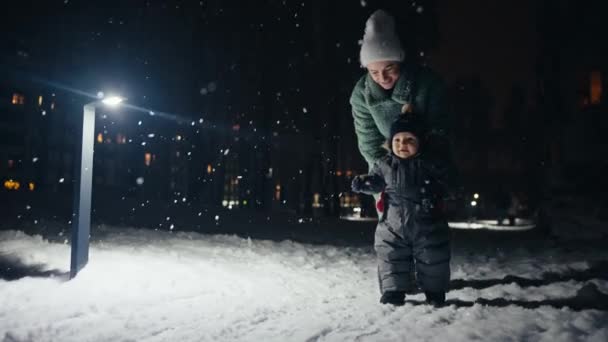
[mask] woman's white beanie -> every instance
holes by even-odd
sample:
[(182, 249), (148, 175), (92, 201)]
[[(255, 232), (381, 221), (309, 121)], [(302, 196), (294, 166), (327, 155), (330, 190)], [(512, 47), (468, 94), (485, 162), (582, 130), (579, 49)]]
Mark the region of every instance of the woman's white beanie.
[(376, 10), (369, 18), (366, 23), (365, 31), (360, 52), (360, 61), (362, 66), (365, 67), (371, 62), (384, 61), (403, 61), (405, 54), (395, 30), (395, 22), (393, 16), (382, 10)]

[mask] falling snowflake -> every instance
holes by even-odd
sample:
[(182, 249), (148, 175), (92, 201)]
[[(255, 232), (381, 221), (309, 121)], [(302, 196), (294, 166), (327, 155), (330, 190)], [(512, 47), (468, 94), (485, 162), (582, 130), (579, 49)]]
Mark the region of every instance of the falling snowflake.
[(59, 181), (59, 183), (63, 183), (64, 182), (64, 178), (60, 178)]
[(142, 185), (144, 182), (144, 178), (142, 177), (138, 177), (136, 180), (136, 184), (138, 185)]
[(36, 163), (37, 162), (39, 158), (37, 157), (35, 157), (32, 159), (33, 163)]

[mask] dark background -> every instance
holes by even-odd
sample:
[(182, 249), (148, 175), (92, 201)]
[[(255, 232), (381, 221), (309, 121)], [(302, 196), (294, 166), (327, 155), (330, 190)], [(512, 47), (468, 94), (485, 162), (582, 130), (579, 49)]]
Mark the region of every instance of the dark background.
[[(454, 139), (454, 154), (465, 183), (465, 194), (454, 214), (469, 217), (468, 196), (475, 192), (482, 194), (478, 216), (492, 215), (493, 198), (506, 189), (521, 200), (522, 214), (537, 217), (540, 208), (553, 207), (557, 198), (568, 206), (594, 209), (582, 215), (602, 219), (606, 189), (606, 81), (605, 6), (602, 1), (363, 1), (153, 1), (15, 1), (5, 5), (1, 20), (0, 174), (3, 181), (20, 181), (20, 190), (2, 189), (3, 213), (8, 225), (45, 221), (69, 222), (72, 201), (73, 155), (78, 142), (74, 119), (99, 91), (121, 93), (133, 107), (98, 114), (97, 133), (103, 135), (95, 148), (94, 222), (166, 228), (225, 224), (226, 215), (239, 222), (267, 224), (274, 218), (280, 222), (307, 223), (351, 214), (355, 206), (373, 214), (371, 199), (358, 197), (347, 190), (352, 176), (367, 170), (357, 150), (348, 98), (357, 79), (365, 73), (357, 61), (366, 18), (379, 7), (389, 10), (396, 18), (409, 61), (429, 66), (443, 77), (448, 87)], [(15, 94), (24, 100), (15, 104)]]

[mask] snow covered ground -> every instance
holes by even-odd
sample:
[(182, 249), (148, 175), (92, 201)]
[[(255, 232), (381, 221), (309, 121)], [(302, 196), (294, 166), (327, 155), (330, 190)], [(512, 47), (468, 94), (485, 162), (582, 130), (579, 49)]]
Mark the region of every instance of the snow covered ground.
[(14, 231), (0, 231), (0, 328), (1, 341), (407, 341), (608, 341), (608, 277), (606, 270), (608, 251), (602, 243), (589, 241), (504, 238), (511, 235), (454, 232), (452, 269), (453, 289), (448, 295), (448, 306), (437, 309), (421, 303), (423, 294), (408, 296), (408, 302), (403, 308), (379, 305), (373, 250), (369, 247), (341, 247), (248, 239), (235, 236), (104, 227), (94, 235), (89, 264), (75, 279), (66, 282), (65, 273), (69, 267), (69, 245)]

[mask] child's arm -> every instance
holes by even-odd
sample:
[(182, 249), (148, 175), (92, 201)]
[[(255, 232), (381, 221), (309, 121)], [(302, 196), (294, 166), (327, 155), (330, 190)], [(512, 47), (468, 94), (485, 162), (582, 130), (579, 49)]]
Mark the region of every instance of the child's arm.
[(380, 169), (378, 164), (374, 164), (369, 174), (363, 175), (355, 176), (351, 184), (353, 192), (363, 193), (372, 195), (383, 191), (386, 185)]

